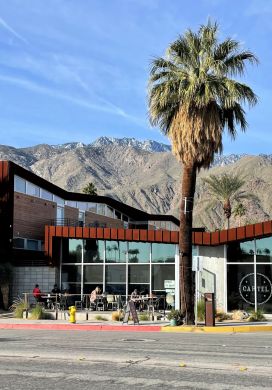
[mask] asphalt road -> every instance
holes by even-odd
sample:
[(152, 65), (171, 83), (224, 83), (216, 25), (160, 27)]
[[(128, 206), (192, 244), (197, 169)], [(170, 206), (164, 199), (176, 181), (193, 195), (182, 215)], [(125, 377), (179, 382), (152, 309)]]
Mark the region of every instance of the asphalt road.
[(81, 389), (109, 390), (138, 389), (218, 389), (272, 389), (272, 337), (271, 333), (229, 334), (183, 334), (107, 332), (23, 330), (0, 330), (0, 389), (4, 390)]

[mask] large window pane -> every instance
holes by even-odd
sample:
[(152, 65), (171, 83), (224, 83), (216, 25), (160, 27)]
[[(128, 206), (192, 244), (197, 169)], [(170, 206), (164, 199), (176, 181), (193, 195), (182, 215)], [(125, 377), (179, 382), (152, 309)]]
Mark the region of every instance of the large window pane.
[(163, 286), (165, 285), (165, 280), (175, 280), (175, 266), (173, 265), (152, 265), (152, 290), (155, 291), (164, 291), (167, 289)]
[(258, 308), (262, 309), (265, 313), (267, 313), (272, 314), (272, 265), (270, 264), (260, 265), (261, 264), (257, 265), (257, 300)]
[(87, 240), (84, 240), (84, 262), (87, 263), (99, 263), (103, 262), (104, 258), (104, 241), (102, 240), (98, 240), (91, 239)]
[(53, 194), (47, 191), (48, 190), (41, 189), (41, 198), (45, 199), (46, 200), (53, 201)]
[(136, 283), (138, 284), (129, 284), (128, 289), (129, 296), (130, 296), (132, 292), (136, 289), (139, 295), (149, 295), (150, 293), (150, 285), (148, 284), (142, 284)]
[(111, 263), (115, 263), (126, 262), (127, 244), (128, 243), (124, 242), (120, 241), (121, 242), (113, 241), (106, 241), (106, 262)]
[(99, 283), (103, 284), (103, 265), (89, 265), (91, 266), (85, 265), (84, 268), (84, 282), (87, 283)]
[(129, 242), (128, 257), (129, 262), (132, 263), (149, 263), (150, 261), (150, 244), (148, 243), (134, 242)]
[(107, 283), (106, 286), (106, 292), (107, 294), (122, 295), (122, 301), (123, 305), (125, 303), (124, 299), (126, 294), (126, 285), (124, 284), (113, 284)]
[(106, 269), (106, 283), (125, 283), (126, 281), (126, 266), (124, 265), (116, 265), (108, 266), (107, 264)]
[(230, 262), (253, 262), (254, 260), (254, 256), (255, 248), (254, 241), (247, 241), (245, 242), (236, 242), (228, 245), (227, 254), (227, 261)]
[(27, 182), (27, 194), (32, 196), (39, 197), (40, 195), (40, 191), (39, 187), (38, 187), (35, 185), (29, 182)]
[(174, 263), (175, 261), (176, 245), (170, 244), (164, 244), (154, 243), (156, 244), (152, 244), (152, 262), (159, 262), (161, 263), (172, 262)]
[(63, 265), (62, 268), (62, 282), (65, 283), (70, 283), (81, 282), (81, 266), (79, 265)]
[(65, 263), (79, 263), (83, 260), (81, 260), (82, 256), (82, 240), (76, 239), (68, 239), (63, 241), (63, 251), (62, 262)]
[(17, 176), (15, 176), (15, 191), (17, 192), (26, 193), (26, 180), (23, 179)]
[(269, 237), (261, 239), (256, 239), (256, 261), (259, 262), (268, 262), (272, 263), (272, 237)]
[(254, 293), (254, 269), (253, 265), (242, 264), (240, 265), (227, 265), (227, 276), (228, 306), (228, 310), (243, 310), (254, 309), (254, 300), (255, 302)]
[(150, 269), (149, 265), (129, 265), (128, 274), (128, 279), (130, 284), (135, 283), (149, 283), (150, 273)]

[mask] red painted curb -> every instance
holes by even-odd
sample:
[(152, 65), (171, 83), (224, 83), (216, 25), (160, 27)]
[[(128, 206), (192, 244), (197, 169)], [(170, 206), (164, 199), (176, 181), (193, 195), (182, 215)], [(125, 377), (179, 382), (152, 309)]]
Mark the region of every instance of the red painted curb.
[(127, 331), (136, 332), (134, 331), (141, 332), (161, 332), (161, 326), (133, 325), (91, 325), (69, 324), (0, 324), (0, 329), (20, 329), (43, 330), (67, 330), (90, 331)]

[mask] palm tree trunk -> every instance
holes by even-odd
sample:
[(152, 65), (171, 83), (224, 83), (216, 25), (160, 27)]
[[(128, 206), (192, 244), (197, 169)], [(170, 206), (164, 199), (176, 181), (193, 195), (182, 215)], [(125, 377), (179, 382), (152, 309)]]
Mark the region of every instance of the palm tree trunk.
[(195, 285), (194, 274), (192, 270), (192, 229), (193, 209), (196, 178), (196, 168), (192, 165), (190, 166), (184, 166), (183, 169), (181, 195), (180, 224), (179, 237), (180, 259), (180, 285), (181, 309), (185, 317), (185, 324), (194, 324), (194, 283)]

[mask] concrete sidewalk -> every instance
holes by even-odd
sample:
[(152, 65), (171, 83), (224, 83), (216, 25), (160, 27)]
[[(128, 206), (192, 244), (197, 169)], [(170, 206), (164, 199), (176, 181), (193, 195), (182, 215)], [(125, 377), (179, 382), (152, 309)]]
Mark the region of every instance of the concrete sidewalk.
[(215, 327), (195, 326), (182, 326), (170, 327), (168, 322), (157, 321), (157, 322), (144, 321), (139, 324), (135, 325), (130, 320), (129, 324), (122, 324), (122, 322), (108, 321), (79, 321), (75, 324), (72, 324), (67, 321), (61, 320), (37, 320), (8, 318), (0, 314), (0, 329), (21, 329), (44, 330), (64, 330), (93, 331), (121, 331), (154, 332), (166, 332), (177, 333), (181, 332), (200, 333), (237, 333), (260, 332), (272, 332), (272, 322), (252, 323), (225, 323), (217, 323)]

